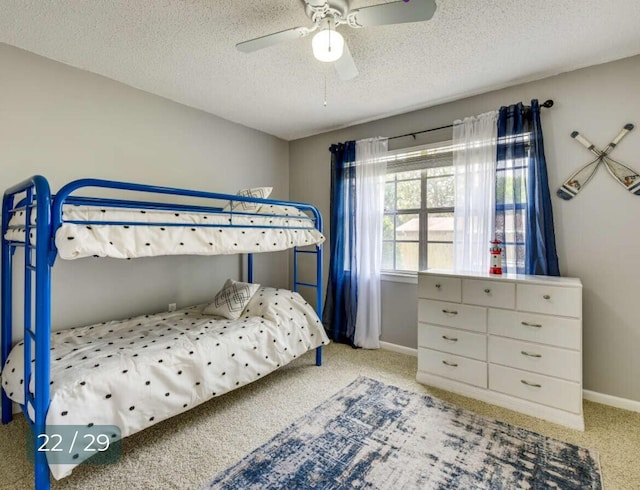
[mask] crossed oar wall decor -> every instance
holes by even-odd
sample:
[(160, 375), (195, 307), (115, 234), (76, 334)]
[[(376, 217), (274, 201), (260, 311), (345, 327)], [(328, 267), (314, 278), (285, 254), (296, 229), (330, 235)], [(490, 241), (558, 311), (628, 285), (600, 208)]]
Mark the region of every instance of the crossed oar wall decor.
[(634, 124), (626, 124), (620, 132), (608, 145), (603, 151), (598, 149), (578, 132), (575, 131), (570, 135), (598, 157), (585, 165), (569, 177), (557, 191), (557, 195), (564, 200), (569, 200), (576, 196), (586, 185), (593, 177), (602, 162), (610, 174), (626, 189), (633, 194), (640, 195), (640, 175), (632, 169), (621, 163), (610, 158), (609, 155), (624, 137), (628, 133), (634, 128)]

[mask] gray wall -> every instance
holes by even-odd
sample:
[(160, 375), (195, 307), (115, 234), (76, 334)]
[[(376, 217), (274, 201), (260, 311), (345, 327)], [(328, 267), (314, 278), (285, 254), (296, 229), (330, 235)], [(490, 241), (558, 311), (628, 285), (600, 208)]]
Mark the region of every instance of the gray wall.
[[(552, 194), (570, 173), (589, 160), (590, 154), (568, 136), (575, 129), (603, 147), (627, 121), (640, 126), (640, 93), (635, 86), (640, 77), (639, 56), (309, 138), (287, 142), (103, 78), (0, 44), (0, 189), (36, 173), (47, 176), (54, 191), (70, 180), (87, 176), (233, 193), (242, 186), (273, 185), (275, 198), (289, 198), (316, 204), (327, 219), (329, 215), (329, 145), (334, 142), (380, 135), (391, 136), (450, 123), (454, 119), (476, 114), (521, 100), (554, 98), (556, 105), (542, 116)], [(627, 193), (602, 170), (579, 196), (569, 203), (552, 197), (562, 275), (580, 277), (584, 285), (584, 388), (640, 401), (640, 357), (635, 354), (640, 345), (640, 325), (634, 312), (640, 289), (640, 278), (634, 265), (640, 262), (640, 198)], [(53, 321), (54, 329), (160, 310), (172, 301), (184, 305), (208, 300), (227, 277), (239, 277), (242, 267), (239, 257), (163, 257), (125, 261), (109, 259), (58, 260), (53, 277)], [(383, 284), (383, 340), (411, 347), (416, 347), (415, 285), (387, 282)], [(285, 287), (290, 279), (287, 253), (256, 257), (257, 281)], [(640, 128), (635, 129), (612, 155), (640, 170)], [(445, 132), (393, 141), (391, 148), (415, 145), (451, 137)], [(325, 283), (328, 260), (328, 245), (325, 249)]]
[[(328, 147), (331, 143), (374, 136), (392, 136), (451, 123), (455, 119), (477, 114), (519, 101), (555, 99), (555, 106), (542, 114), (550, 187), (552, 192), (557, 243), (562, 275), (580, 277), (584, 286), (584, 388), (590, 390), (640, 401), (640, 325), (636, 306), (640, 300), (640, 197), (629, 194), (601, 168), (598, 174), (574, 201), (566, 202), (554, 196), (556, 189), (576, 169), (593, 157), (568, 135), (577, 129), (598, 146), (604, 147), (627, 122), (637, 125), (611, 156), (640, 171), (640, 92), (637, 85), (640, 78), (640, 57), (636, 57), (588, 68), (418, 111), (290, 142), (290, 194), (292, 199), (308, 201), (318, 206), (325, 217), (329, 216), (330, 170)], [(415, 286), (401, 283), (384, 282), (382, 340), (412, 347), (416, 347), (416, 323)], [(390, 149), (444, 139), (451, 135), (442, 133), (393, 141)], [(325, 249), (325, 272), (328, 265), (328, 245)]]
[[(46, 176), (54, 192), (70, 180), (87, 177), (121, 180), (234, 194), (241, 187), (272, 185), (274, 198), (288, 198), (289, 182), (288, 142), (78, 69), (40, 57), (0, 43), (0, 188), (4, 189), (34, 174)], [(180, 256), (129, 260), (103, 259), (58, 260), (53, 271), (53, 329), (164, 310), (169, 302), (177, 302), (179, 307), (206, 301), (212, 298), (227, 277), (239, 278), (242, 271), (241, 257), (237, 256), (198, 257)], [(256, 280), (279, 287), (288, 286), (289, 257), (287, 252), (256, 256)], [(23, 334), (15, 328), (16, 339)]]

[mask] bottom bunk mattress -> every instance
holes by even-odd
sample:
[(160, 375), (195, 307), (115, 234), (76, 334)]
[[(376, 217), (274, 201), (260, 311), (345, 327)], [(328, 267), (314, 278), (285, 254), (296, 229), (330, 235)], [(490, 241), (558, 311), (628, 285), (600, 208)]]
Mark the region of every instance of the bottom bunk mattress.
[[(51, 338), (51, 398), (46, 425), (116, 425), (125, 437), (215, 397), (256, 380), (284, 365), (308, 351), (329, 342), (315, 311), (299, 294), (283, 289), (259, 288), (238, 320), (229, 320), (202, 314), (203, 305), (194, 306), (173, 312), (167, 312), (53, 332)], [(24, 405), (23, 354), (23, 341), (10, 352), (2, 374), (2, 387), (13, 401)], [(59, 479), (69, 475), (76, 464), (50, 464), (54, 478)], [(30, 388), (33, 393), (34, 380), (30, 379)]]

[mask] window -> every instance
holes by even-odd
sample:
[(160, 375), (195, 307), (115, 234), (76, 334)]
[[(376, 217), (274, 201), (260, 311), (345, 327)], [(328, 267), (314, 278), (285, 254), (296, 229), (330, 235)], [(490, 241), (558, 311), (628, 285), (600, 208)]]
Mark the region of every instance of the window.
[(526, 233), (527, 195), (528, 164), (530, 156), (530, 133), (526, 132), (519, 135), (505, 138), (504, 144), (510, 145), (519, 144), (515, 147), (516, 151), (504, 152), (502, 158), (498, 157), (496, 171), (496, 212), (495, 217), (496, 237), (503, 242), (503, 268), (510, 272), (525, 273), (525, 251)]
[(385, 187), (385, 206), (383, 226), (383, 242), (382, 269), (388, 271), (415, 271), (426, 268), (453, 269), (454, 182), (451, 141), (437, 144), (390, 152), (387, 161), (387, 175)]

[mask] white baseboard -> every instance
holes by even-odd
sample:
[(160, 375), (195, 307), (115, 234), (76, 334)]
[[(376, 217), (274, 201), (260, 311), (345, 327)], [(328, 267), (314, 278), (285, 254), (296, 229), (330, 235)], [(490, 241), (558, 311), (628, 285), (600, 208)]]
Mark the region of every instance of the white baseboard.
[(380, 344), (381, 349), (400, 353), (410, 355), (417, 358), (417, 349), (407, 347), (391, 343), (381, 341)]
[(590, 401), (615, 407), (640, 413), (640, 401), (631, 400), (588, 390), (583, 390), (583, 398)]

